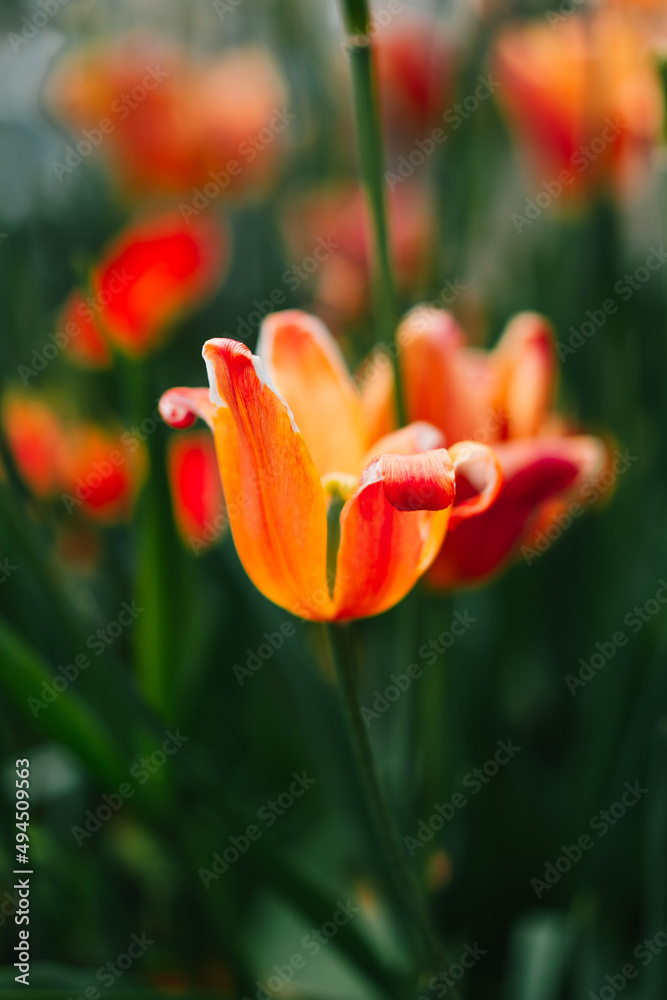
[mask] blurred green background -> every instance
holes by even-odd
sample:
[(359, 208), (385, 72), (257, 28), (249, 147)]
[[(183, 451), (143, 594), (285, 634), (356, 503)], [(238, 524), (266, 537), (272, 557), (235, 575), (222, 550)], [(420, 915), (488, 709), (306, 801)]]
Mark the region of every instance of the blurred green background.
[[(323, 998), (399, 996), (406, 959), (405, 933), (387, 907), (319, 631), (268, 603), (244, 576), (229, 536), (198, 556), (182, 544), (174, 525), (165, 466), (168, 427), (160, 425), (146, 438), (152, 467), (130, 523), (99, 530), (97, 558), (83, 570), (57, 543), (70, 519), (60, 500), (39, 501), (10, 470), (0, 488), (0, 555), (11, 569), (0, 584), (0, 733), (3, 819), (0, 829), (0, 983), (4, 990), (67, 998), (134, 988), (139, 996), (263, 996)], [(667, 272), (659, 270), (560, 367), (560, 409), (633, 457), (613, 492), (538, 557), (523, 559), (489, 586), (442, 596), (419, 588), (394, 610), (353, 626), (362, 664), (361, 705), (368, 706), (413, 662), (425, 669), (401, 698), (371, 721), (370, 736), (402, 836), (410, 836), (458, 791), (468, 800), (411, 858), (453, 957), (476, 945), (485, 952), (460, 982), (463, 996), (477, 1000), (584, 1000), (615, 995), (613, 978), (630, 961), (639, 969), (624, 996), (652, 1000), (667, 996), (667, 949), (658, 943), (645, 966), (635, 949), (667, 927), (667, 615), (662, 605), (634, 632), (625, 617), (654, 597), (667, 573), (665, 348)], [(276, 288), (285, 292), (285, 306), (313, 307), (314, 279), (288, 288), (283, 273), (298, 261), (286, 235), (285, 216), (297, 194), (358, 176), (341, 28), (334, 4), (246, 0), (221, 13), (205, 0), (157, 5), (69, 1), (19, 52), (0, 42), (0, 340), (2, 390), (21, 384), (18, 369), (54, 329), (65, 298), (132, 213), (113, 188), (102, 158), (90, 157), (61, 185), (50, 167), (70, 139), (45, 108), (41, 84), (60, 48), (142, 24), (209, 53), (250, 40), (269, 46), (287, 80), (294, 117), (285, 162), (268, 191), (215, 206), (233, 233), (230, 271), (213, 298), (182, 321), (165, 347), (142, 363), (118, 360), (111, 371), (87, 373), (58, 358), (32, 380), (28, 391), (58, 391), (88, 417), (134, 426), (151, 413), (165, 388), (205, 383), (200, 351), (205, 338), (230, 334)], [(438, 296), (448, 279), (467, 286), (451, 308), (476, 341), (491, 345), (513, 312), (534, 308), (550, 318), (562, 344), (664, 238), (666, 181), (662, 150), (653, 150), (652, 169), (629, 201), (598, 191), (575, 208), (552, 206), (519, 233), (511, 218), (539, 188), (522, 161), (497, 103), (488, 99), (420, 170), (432, 186), (434, 243), (423, 272), (402, 294), (401, 308)], [(512, 18), (544, 15), (538, 4), (498, 5), (474, 14), (455, 5), (433, 5), (433, 14), (460, 44), (448, 102), (472, 92), (500, 27)], [(31, 985), (14, 983), (14, 761), (30, 759)], [(87, 646), (88, 637), (117, 619), (124, 600), (145, 610), (36, 718), (27, 701)], [(538, 899), (532, 884), (621, 796), (627, 781), (649, 791)], [(359, 362), (378, 335), (365, 309), (340, 334), (350, 366)], [(621, 628), (630, 639), (574, 694), (565, 681)], [(522, 749), (475, 795), (465, 777), (495, 755), (499, 740)], [(233, 670), (286, 623), (289, 636), (242, 685)], [(430, 665), (419, 650), (449, 627), (456, 612), (475, 622)], [(79, 845), (74, 832), (128, 781), (134, 792)], [(212, 865), (250, 823), (262, 834), (220, 875)], [(97, 971), (126, 953), (133, 934), (152, 942), (127, 970), (101, 980)], [(360, 910), (316, 951), (308, 934), (331, 921), (341, 903)], [(4, 39), (40, 6), (4, 0), (0, 21)], [(143, 779), (141, 760), (158, 751), (169, 734), (182, 735), (182, 746)], [(302, 796), (290, 794), (294, 773), (316, 779)], [(257, 813), (283, 795), (283, 811)], [(304, 964), (279, 978), (296, 954)]]

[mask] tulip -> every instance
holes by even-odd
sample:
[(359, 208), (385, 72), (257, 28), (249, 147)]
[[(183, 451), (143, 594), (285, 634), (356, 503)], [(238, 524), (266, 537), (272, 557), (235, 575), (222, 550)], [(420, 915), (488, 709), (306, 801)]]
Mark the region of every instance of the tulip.
[[(212, 61), (199, 60), (175, 43), (147, 33), (131, 33), (113, 41), (69, 52), (59, 59), (47, 84), (47, 97), (56, 116), (74, 132), (74, 147), (82, 140), (94, 146), (111, 161), (114, 174), (124, 190), (137, 198), (149, 194), (195, 194), (198, 187), (216, 185), (215, 173), (226, 172), (232, 159), (240, 169), (230, 172), (213, 196), (238, 192), (264, 183), (276, 174), (286, 148), (280, 125), (273, 129), (269, 141), (254, 144), (257, 134), (268, 128), (288, 98), (283, 76), (269, 53), (256, 45), (231, 49)], [(57, 169), (64, 175), (72, 168), (66, 162)]]
[(394, 16), (389, 23), (373, 36), (376, 53), (378, 92), (387, 136), (392, 145), (404, 146), (406, 141), (413, 144), (416, 139), (423, 140), (434, 127), (440, 124), (451, 92), (456, 59), (453, 42), (442, 29), (442, 23), (435, 16), (411, 12), (403, 17)]
[[(406, 317), (398, 333), (406, 406), (410, 419), (429, 421), (442, 431), (448, 441), (465, 437), (490, 444), (502, 468), (503, 482), (495, 503), (468, 524), (463, 521), (451, 525), (443, 546), (427, 577), (434, 586), (447, 587), (482, 580), (507, 565), (540, 518), (550, 514), (550, 518), (597, 480), (606, 465), (606, 448), (600, 438), (570, 433), (564, 421), (552, 409), (556, 367), (553, 332), (545, 319), (534, 313), (522, 313), (512, 318), (494, 350), (486, 352), (467, 346), (465, 336), (449, 313), (429, 307), (417, 307)], [(467, 488), (461, 475), (457, 488), (463, 497)]]
[(222, 280), (228, 252), (226, 238), (212, 220), (205, 216), (186, 224), (177, 213), (168, 213), (128, 226), (106, 251), (92, 274), (93, 297), (87, 300), (89, 328), (97, 325), (109, 342), (131, 356), (140, 357), (159, 346), (167, 330), (181, 314), (209, 297)]
[(83, 367), (94, 369), (101, 369), (109, 367), (112, 361), (112, 355), (96, 317), (82, 291), (75, 289), (68, 297), (61, 311), (59, 325), (61, 334), (64, 338), (64, 358)]
[(112, 524), (128, 518), (145, 472), (146, 462), (145, 450), (139, 440), (119, 431), (105, 429), (89, 421), (65, 419), (49, 404), (35, 396), (8, 394), (3, 401), (2, 416), (8, 443), (19, 473), (32, 492), (41, 499), (61, 499), (68, 514), (76, 512), (97, 523)]
[[(174, 427), (188, 427), (199, 415), (213, 431), (226, 504), (230, 514), (230, 527), (241, 562), (259, 590), (277, 604), (308, 620), (331, 621), (374, 615), (396, 604), (429, 566), (440, 547), (450, 520), (464, 520), (485, 510), (498, 492), (500, 477), (493, 453), (485, 446), (465, 441), (445, 450), (441, 433), (425, 422), (414, 423), (377, 441), (370, 438), (374, 400), (363, 403), (328, 330), (316, 318), (294, 310), (268, 316), (262, 324), (257, 357), (243, 343), (217, 338), (203, 345), (211, 390), (179, 388), (164, 393), (159, 406), (164, 419)], [(478, 491), (454, 508), (457, 475), (466, 473)], [(327, 573), (328, 546), (330, 567), (335, 565), (335, 574)]]
[(583, 194), (612, 181), (623, 190), (636, 181), (637, 168), (647, 167), (647, 153), (659, 137), (662, 115), (662, 102), (655, 64), (634, 27), (614, 11), (606, 10), (592, 16), (580, 14), (554, 15), (554, 22), (509, 27), (499, 35), (494, 46), (492, 64), (499, 81), (498, 99), (533, 161), (539, 182), (543, 183), (542, 200), (562, 195)]
[(168, 455), (168, 470), (174, 516), (181, 538), (197, 553), (216, 541), (221, 535), (227, 520), (214, 444), (209, 433), (197, 431), (173, 437), (169, 442)]
[[(295, 290), (313, 274), (313, 295), (319, 309), (333, 323), (352, 321), (369, 306), (372, 234), (364, 192), (356, 185), (342, 185), (335, 188), (307, 194), (294, 202), (287, 214), (286, 225), (287, 235), (296, 263), (285, 274), (285, 283)], [(388, 193), (387, 204), (391, 248), (398, 288), (405, 290), (418, 286), (426, 271), (435, 238), (433, 205), (429, 187), (406, 182)]]

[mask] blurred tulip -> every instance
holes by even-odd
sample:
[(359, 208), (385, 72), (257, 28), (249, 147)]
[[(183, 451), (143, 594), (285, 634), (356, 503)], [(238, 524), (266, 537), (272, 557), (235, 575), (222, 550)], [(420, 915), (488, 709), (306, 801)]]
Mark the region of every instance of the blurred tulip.
[(174, 515), (178, 529), (185, 543), (197, 553), (219, 539), (227, 520), (215, 448), (211, 435), (206, 431), (189, 432), (171, 438), (168, 451), (168, 469)]
[[(286, 84), (270, 53), (256, 46), (228, 50), (212, 62), (204, 62), (175, 43), (151, 34), (133, 33), (107, 43), (67, 53), (57, 63), (47, 85), (47, 98), (55, 113), (81, 141), (100, 148), (109, 158), (120, 182), (131, 194), (179, 194), (212, 182), (211, 172), (227, 171), (232, 160), (241, 167), (229, 174), (224, 193), (235, 193), (265, 182), (277, 170), (285, 150), (280, 127), (271, 127), (287, 100)], [(73, 143), (70, 165), (66, 159), (60, 169), (66, 174), (76, 165), (78, 142)]]
[(423, 139), (441, 120), (451, 94), (453, 76), (456, 69), (456, 56), (453, 40), (443, 31), (441, 21), (433, 15), (412, 12), (402, 17), (396, 16), (374, 36), (379, 97), (388, 141), (394, 146)]
[[(370, 263), (372, 252), (372, 234), (364, 192), (356, 185), (351, 184), (307, 195), (297, 200), (288, 212), (286, 227), (292, 254), (299, 262), (291, 268), (295, 287), (314, 273), (314, 299), (331, 324), (354, 320), (369, 305)], [(434, 212), (429, 189), (420, 185), (407, 183), (390, 192), (388, 198), (388, 220), (397, 285), (403, 290), (418, 286), (427, 268), (435, 238)]]
[(554, 17), (554, 22), (514, 26), (502, 31), (494, 45), (492, 66), (499, 80), (498, 99), (531, 158), (538, 178), (551, 200), (561, 195), (590, 193), (594, 188), (612, 183), (627, 192), (646, 166), (647, 154), (659, 136), (663, 113), (661, 94), (655, 65), (641, 38), (629, 20), (607, 9), (593, 15), (575, 14)]
[[(175, 211), (129, 226), (116, 238), (92, 273), (93, 297), (87, 300), (88, 310), (82, 309), (81, 302), (76, 307), (88, 324), (87, 344), (91, 343), (98, 326), (113, 345), (132, 356), (143, 356), (160, 344), (167, 330), (182, 313), (192, 308), (211, 295), (224, 276), (228, 254), (227, 238), (213, 221), (205, 216), (186, 224)], [(74, 337), (69, 344), (76, 354), (80, 346)], [(99, 341), (94, 348), (99, 352)]]
[(104, 429), (89, 421), (75, 421), (64, 418), (53, 408), (35, 396), (8, 394), (3, 401), (2, 416), (7, 439), (18, 470), (28, 487), (41, 499), (60, 498), (68, 514), (76, 512), (98, 523), (111, 524), (128, 517), (146, 469), (146, 457), (143, 444), (133, 435)]
[(66, 340), (64, 355), (68, 360), (87, 368), (98, 369), (109, 367), (113, 357), (95, 317), (95, 313), (80, 290), (75, 289), (67, 299), (60, 316), (59, 327)]
[[(453, 517), (445, 543), (428, 576), (434, 586), (452, 586), (481, 579), (504, 566), (531, 532), (539, 517), (550, 509), (547, 505), (586, 499), (586, 487), (592, 488), (603, 471), (607, 458), (605, 444), (598, 438), (570, 434), (563, 420), (552, 411), (556, 364), (552, 331), (545, 319), (534, 313), (522, 313), (512, 318), (495, 349), (489, 352), (467, 347), (464, 335), (450, 314), (430, 307), (417, 307), (406, 317), (398, 333), (407, 412), (411, 420), (427, 420), (442, 431), (447, 441), (463, 437), (490, 444), (502, 467), (503, 483), (495, 503), (468, 524)], [(460, 495), (466, 496), (466, 484), (461, 480)]]
[[(211, 389), (172, 389), (163, 395), (160, 406), (164, 419), (174, 427), (188, 427), (198, 415), (212, 428), (232, 533), (244, 569), (265, 597), (308, 620), (342, 620), (376, 614), (396, 604), (429, 566), (440, 547), (451, 515), (464, 519), (489, 507), (499, 487), (499, 471), (493, 453), (483, 445), (463, 442), (446, 451), (439, 430), (419, 421), (376, 442), (370, 438), (369, 427), (378, 423), (356, 391), (337, 346), (324, 325), (314, 317), (296, 310), (270, 315), (263, 323), (256, 357), (242, 343), (221, 339), (208, 341), (204, 347)], [(472, 478), (483, 477), (479, 495), (454, 508), (455, 478), (465, 472)]]

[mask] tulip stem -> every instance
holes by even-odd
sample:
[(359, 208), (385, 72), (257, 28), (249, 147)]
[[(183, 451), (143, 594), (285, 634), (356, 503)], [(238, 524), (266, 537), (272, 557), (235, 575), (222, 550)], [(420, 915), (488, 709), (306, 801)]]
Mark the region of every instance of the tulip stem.
[(396, 295), (392, 268), (384, 186), (384, 147), (375, 86), (373, 51), (370, 34), (370, 15), (367, 0), (340, 0), (346, 32), (351, 71), (358, 147), (362, 177), (372, 224), (374, 241), (374, 267), (373, 286), (374, 310), (387, 351), (391, 356), (395, 376), (397, 417), (400, 427), (405, 423), (398, 359), (398, 346), (395, 342), (397, 319)]
[[(338, 680), (338, 688), (356, 768), (356, 773), (367, 810), (369, 823), (384, 861), (390, 891), (413, 935), (415, 948), (420, 964), (419, 975), (446, 969), (446, 958), (421, 890), (407, 857), (391, 811), (381, 785), (375, 764), (366, 726), (362, 718), (357, 691), (352, 625), (343, 625), (325, 626), (327, 643)], [(457, 1000), (458, 995), (454, 989), (452, 996)]]

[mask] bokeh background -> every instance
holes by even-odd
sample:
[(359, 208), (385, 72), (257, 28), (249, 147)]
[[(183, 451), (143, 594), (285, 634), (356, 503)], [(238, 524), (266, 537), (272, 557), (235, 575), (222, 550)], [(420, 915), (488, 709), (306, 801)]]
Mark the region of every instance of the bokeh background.
[[(0, 293), (3, 480), (0, 484), (0, 744), (2, 756), (0, 855), (0, 982), (4, 990), (67, 998), (135, 989), (138, 996), (364, 998), (405, 995), (406, 936), (386, 905), (319, 630), (269, 604), (247, 579), (235, 555), (205, 439), (179, 453), (155, 406), (167, 387), (205, 384), (201, 345), (209, 337), (230, 335), (254, 347), (261, 316), (277, 308), (304, 307), (327, 320), (353, 369), (379, 338), (369, 294), (369, 238), (360, 188), (348, 63), (337, 5), (300, 0), (4, 1), (0, 13)], [(392, 241), (401, 309), (429, 300), (452, 310), (474, 344), (491, 346), (514, 312), (537, 309), (552, 321), (560, 348), (559, 407), (573, 422), (603, 436), (621, 457), (615, 486), (533, 547), (487, 586), (440, 595), (421, 586), (394, 610), (356, 625), (362, 704), (375, 712), (368, 730), (402, 836), (431, 831), (410, 852), (451, 955), (484, 951), (459, 984), (463, 996), (477, 1000), (607, 1000), (614, 995), (661, 1000), (667, 991), (667, 650), (665, 481), (667, 266), (664, 249), (667, 189), (660, 56), (667, 29), (662, 3), (416, 2), (396, 0), (374, 7)], [(31, 986), (15, 984), (14, 761), (30, 759)], [(646, 790), (579, 860), (541, 891), (534, 883), (624, 792), (625, 782)], [(495, 755), (500, 740), (521, 749), (475, 792), (470, 775)], [(457, 613), (471, 623), (443, 654), (419, 652), (450, 627)], [(424, 670), (396, 702), (381, 701), (389, 684), (415, 662)], [(459, 791), (467, 800), (445, 823), (429, 821)], [(340, 906), (353, 909), (341, 928), (327, 935)], [(57, 338), (73, 315), (81, 333)], [(202, 486), (194, 500), (186, 494), (190, 475)], [(144, 943), (126, 965), (133, 934)], [(261, 836), (242, 847), (249, 823)], [(421, 995), (447, 996), (444, 982)]]

